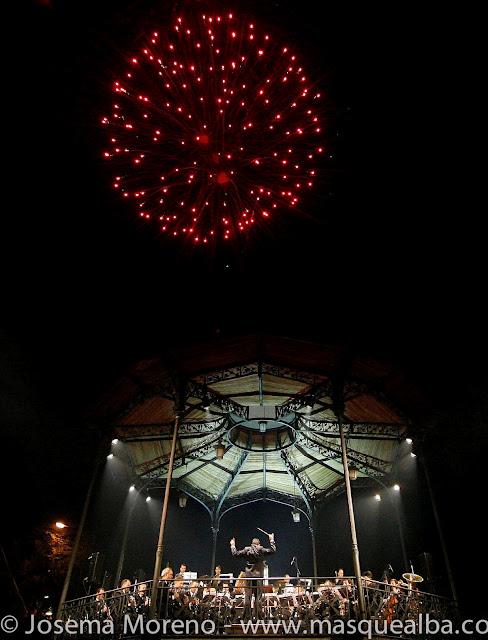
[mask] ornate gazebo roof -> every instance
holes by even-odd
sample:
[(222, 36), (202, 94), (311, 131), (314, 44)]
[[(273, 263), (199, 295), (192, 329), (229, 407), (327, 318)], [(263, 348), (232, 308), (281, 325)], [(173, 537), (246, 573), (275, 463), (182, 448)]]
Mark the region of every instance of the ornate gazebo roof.
[[(332, 381), (340, 373), (344, 380), (344, 424), (348, 445), (349, 463), (357, 468), (359, 483), (366, 484), (391, 473), (401, 441), (410, 425), (403, 408), (418, 407), (422, 402), (419, 392), (392, 366), (369, 358), (352, 355), (349, 350), (285, 338), (251, 336), (237, 339), (222, 339), (210, 344), (174, 349), (169, 359), (153, 358), (138, 363), (110, 390), (95, 413), (108, 419), (114, 435), (125, 442), (133, 473), (148, 486), (162, 485), (167, 472), (175, 412), (176, 389), (185, 388), (173, 476), (173, 486), (196, 499), (215, 515), (252, 500), (265, 499), (297, 506), (310, 517), (315, 504), (341, 493), (344, 487), (338, 421), (332, 406)], [(215, 446), (221, 443), (226, 448), (222, 459), (217, 457)]]

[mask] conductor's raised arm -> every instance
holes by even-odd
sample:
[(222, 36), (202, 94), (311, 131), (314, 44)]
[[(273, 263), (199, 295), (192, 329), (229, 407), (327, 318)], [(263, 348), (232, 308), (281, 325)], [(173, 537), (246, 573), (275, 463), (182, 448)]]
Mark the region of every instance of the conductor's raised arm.
[(274, 533), (270, 533), (269, 536), (270, 547), (269, 548), (265, 548), (263, 549), (263, 553), (267, 554), (271, 554), (276, 552), (276, 546), (274, 538)]
[(236, 545), (235, 538), (230, 539), (230, 546), (231, 552), (233, 556), (239, 556), (246, 555), (247, 551), (247, 549), (245, 548), (241, 550), (236, 550)]

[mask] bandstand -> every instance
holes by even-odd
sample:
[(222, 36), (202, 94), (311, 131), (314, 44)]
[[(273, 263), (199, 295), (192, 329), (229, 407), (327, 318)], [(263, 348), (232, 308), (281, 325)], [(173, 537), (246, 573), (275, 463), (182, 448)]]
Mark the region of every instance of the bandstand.
[[(153, 577), (147, 586), (151, 597), (146, 616), (162, 618), (161, 593), (172, 585), (161, 586), (160, 578), (170, 492), (177, 492), (181, 500), (194, 499), (208, 512), (213, 552), (208, 560), (209, 576), (213, 576), (220, 523), (225, 513), (252, 502), (263, 501), (285, 505), (308, 520), (313, 561), (313, 575), (308, 578), (307, 599), (288, 607), (286, 616), (279, 607), (263, 609), (269, 618), (298, 617), (304, 621), (318, 614), (318, 602), (322, 601), (322, 616), (382, 617), (392, 592), (388, 585), (366, 583), (362, 577), (351, 487), (384, 486), (393, 476), (399, 449), (407, 436), (419, 435), (420, 427), (415, 421), (425, 405), (422, 395), (396, 368), (382, 362), (355, 354), (348, 349), (271, 336), (249, 336), (175, 348), (165, 358), (155, 357), (138, 363), (106, 394), (91, 416), (107, 435), (107, 442), (114, 438), (124, 442), (135, 486), (164, 492), (164, 496)], [(332, 603), (330, 591), (326, 605), (325, 586), (334, 579), (321, 576), (317, 566), (316, 541), (317, 514), (322, 505), (346, 492), (350, 528), (348, 534), (355, 574), (349, 577), (348, 612), (341, 611), (339, 601)], [(412, 584), (400, 588), (398, 615), (405, 619), (426, 611), (440, 615), (448, 607), (448, 601), (428, 593), (412, 601)], [(66, 601), (69, 574), (58, 615), (87, 615), (88, 600)], [(227, 606), (220, 628), (231, 627), (240, 615)], [(405, 570), (408, 566), (401, 524), (398, 520)], [(116, 574), (116, 584), (121, 578), (125, 552), (123, 548)], [(112, 593), (119, 603), (115, 608), (122, 610), (120, 590)], [(210, 615), (199, 601), (198, 616)]]

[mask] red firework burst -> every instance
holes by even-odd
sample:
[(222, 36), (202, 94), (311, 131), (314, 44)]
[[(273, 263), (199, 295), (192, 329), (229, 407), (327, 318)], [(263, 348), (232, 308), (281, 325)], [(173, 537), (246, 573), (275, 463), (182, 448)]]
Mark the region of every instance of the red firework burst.
[(240, 24), (232, 14), (179, 17), (168, 32), (151, 34), (139, 55), (132, 58), (123, 78), (114, 82), (115, 100), (111, 115), (103, 118), (102, 123), (110, 129), (110, 145), (104, 156), (114, 162), (115, 170), (113, 186), (125, 198), (134, 200), (140, 218), (156, 223), (162, 232), (190, 238), (192, 242), (206, 244), (221, 238), (225, 240), (269, 221), (279, 209), (296, 207), (305, 191), (314, 186), (317, 157), (322, 153), (319, 108), (320, 93), (314, 88), (296, 55), (289, 47), (276, 42), (252, 23)]

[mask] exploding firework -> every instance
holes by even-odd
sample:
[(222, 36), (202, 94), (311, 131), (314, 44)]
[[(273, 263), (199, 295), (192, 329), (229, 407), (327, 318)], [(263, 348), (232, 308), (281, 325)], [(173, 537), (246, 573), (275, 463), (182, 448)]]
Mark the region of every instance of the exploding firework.
[(130, 59), (127, 70), (113, 85), (115, 100), (110, 114), (101, 120), (109, 131), (109, 145), (104, 155), (114, 166), (113, 187), (126, 199), (134, 201), (138, 216), (157, 225), (161, 232), (190, 239), (194, 243), (204, 244), (229, 239), (270, 222), (281, 210), (297, 208), (305, 192), (314, 186), (318, 158), (323, 151), (320, 118), (320, 93), (310, 81), (296, 53), (251, 22), (240, 23), (233, 14), (178, 17), (168, 32), (152, 32), (141, 52)]

